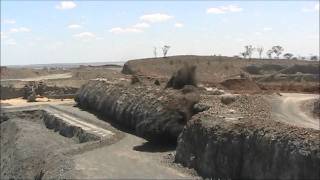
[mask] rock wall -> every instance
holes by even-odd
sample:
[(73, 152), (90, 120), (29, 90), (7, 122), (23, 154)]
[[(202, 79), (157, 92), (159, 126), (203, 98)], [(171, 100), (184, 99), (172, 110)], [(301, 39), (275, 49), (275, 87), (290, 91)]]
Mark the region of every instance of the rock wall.
[(0, 92), (1, 96), (1, 98), (2, 100), (21, 97), (24, 95), (24, 91), (23, 88), (16, 88), (4, 86), (1, 86)]
[(77, 94), (75, 99), (79, 106), (97, 111), (118, 124), (134, 130), (136, 134), (150, 140), (156, 140), (165, 141), (172, 140), (176, 141), (176, 139), (181, 132), (188, 119), (193, 115), (193, 106), (198, 100), (198, 94), (192, 91), (185, 92), (184, 88), (180, 91), (170, 90), (164, 90), (159, 87), (155, 87), (140, 85), (130, 85), (130, 82), (115, 84), (109, 83), (103, 80), (92, 80), (81, 87)]
[(311, 129), (302, 129), (286, 126), (276, 122), (268, 124), (271, 126), (262, 126), (257, 123), (244, 121), (238, 122), (229, 122), (222, 118), (211, 116), (201, 116), (195, 115), (191, 121), (187, 124), (179, 138), (175, 160), (185, 166), (195, 168), (201, 176), (216, 179), (319, 179), (320, 170), (319, 131)]

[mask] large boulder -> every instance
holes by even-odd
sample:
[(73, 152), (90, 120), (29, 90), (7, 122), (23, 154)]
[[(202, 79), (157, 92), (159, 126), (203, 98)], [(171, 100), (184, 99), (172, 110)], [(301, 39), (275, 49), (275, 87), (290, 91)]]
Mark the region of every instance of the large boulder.
[(221, 95), (221, 102), (226, 105), (230, 104), (236, 100), (236, 95), (228, 94), (223, 94), (225, 95)]

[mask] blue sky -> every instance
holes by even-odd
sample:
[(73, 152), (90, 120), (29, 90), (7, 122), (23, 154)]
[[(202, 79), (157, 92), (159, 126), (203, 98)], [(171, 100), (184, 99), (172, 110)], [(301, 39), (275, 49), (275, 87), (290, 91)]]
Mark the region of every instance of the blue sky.
[(299, 56), (319, 55), (319, 1), (199, 1), (117, 1), (1, 1), (1, 65), (24, 64), (89, 62), (110, 61), (122, 61), (139, 58), (153, 57), (153, 48), (157, 47), (160, 56), (160, 47), (167, 44), (171, 46), (168, 55), (179, 55), (184, 54), (207, 55), (218, 54), (230, 56), (238, 55), (243, 50), (245, 45), (263, 46), (266, 51), (274, 45), (282, 45), (286, 51)]

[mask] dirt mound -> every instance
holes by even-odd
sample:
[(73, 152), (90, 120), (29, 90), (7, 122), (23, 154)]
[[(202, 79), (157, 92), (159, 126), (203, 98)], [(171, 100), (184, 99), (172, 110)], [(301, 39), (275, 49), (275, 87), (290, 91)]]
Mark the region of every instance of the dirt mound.
[(298, 73), (311, 74), (318, 74), (320, 73), (319, 64), (317, 66), (316, 64), (314, 65), (308, 64), (310, 65), (295, 65), (291, 67), (283, 72), (285, 74), (294, 74)]
[(320, 93), (320, 87), (319, 82), (312, 83), (306, 82), (272, 82), (270, 83), (260, 83), (258, 84), (261, 89), (262, 90), (270, 92), (295, 92), (299, 93), (303, 92), (310, 93), (316, 93), (316, 94)]
[(248, 60), (246, 59), (240, 59), (235, 57), (215, 56), (170, 56), (172, 57), (160, 58), (152, 58), (135, 60), (131, 60), (125, 63), (122, 70), (122, 73), (127, 74), (132, 74), (148, 76), (164, 77), (169, 79), (172, 74), (182, 67), (186, 63), (197, 66), (197, 77), (199, 82), (210, 83), (217, 83), (233, 76), (238, 75), (242, 72), (244, 68), (250, 65), (261, 66), (266, 65), (264, 68), (274, 69), (291, 66), (295, 64), (301, 65), (314, 64), (318, 64), (318, 62), (291, 60), (277, 60), (255, 59)]
[(259, 86), (253, 81), (251, 81), (247, 79), (229, 79), (219, 83), (229, 90), (238, 91), (252, 91), (257, 92), (261, 90)]

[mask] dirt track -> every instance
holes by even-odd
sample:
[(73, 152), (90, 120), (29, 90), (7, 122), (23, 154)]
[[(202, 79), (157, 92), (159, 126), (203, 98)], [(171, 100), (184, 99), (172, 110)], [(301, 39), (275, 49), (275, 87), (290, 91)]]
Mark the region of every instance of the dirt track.
[(13, 79), (0, 79), (3, 81), (17, 80), (22, 81), (38, 81), (43, 80), (58, 79), (63, 79), (70, 78), (72, 77), (72, 73), (63, 73), (61, 74), (53, 74), (41, 76), (29, 78), (25, 78)]
[(302, 111), (300, 107), (303, 102), (314, 99), (319, 98), (319, 95), (311, 94), (286, 93), (281, 93), (282, 96), (270, 98), (270, 102), (272, 106), (272, 112), (274, 119), (278, 121), (296, 126), (308, 128), (311, 128), (319, 130), (320, 129), (319, 124), (319, 119), (316, 118), (311, 116), (307, 113)]

